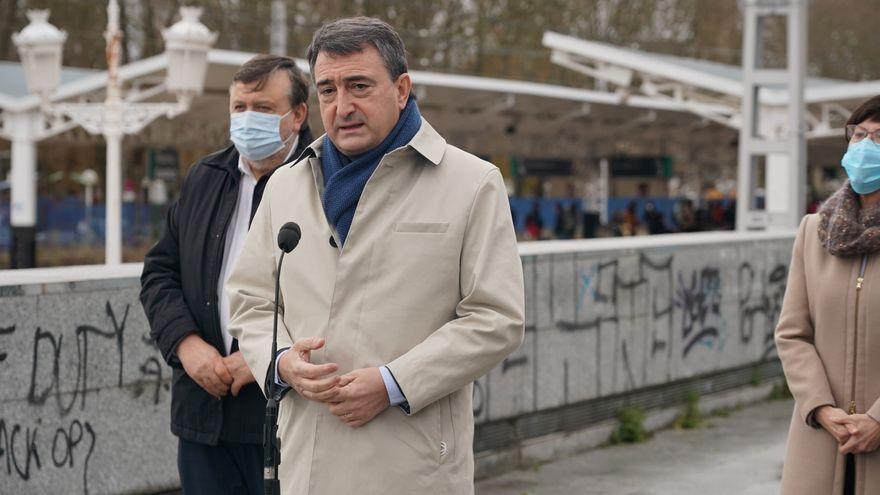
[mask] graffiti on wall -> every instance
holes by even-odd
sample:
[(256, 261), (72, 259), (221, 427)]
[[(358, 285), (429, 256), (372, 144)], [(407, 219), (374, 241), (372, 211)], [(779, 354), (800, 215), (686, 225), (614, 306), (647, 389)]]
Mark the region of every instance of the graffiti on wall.
[[(790, 241), (781, 241), (756, 253), (753, 244), (672, 249), (647, 249), (616, 253), (572, 253), (524, 257), (526, 291), (526, 337), (523, 345), (490, 373), (473, 384), (473, 411), (478, 423), (607, 396), (765, 359), (774, 355), (773, 328), (780, 312), (786, 283)], [(24, 491), (54, 491), (46, 487), (64, 486), (67, 492), (119, 491), (98, 473), (123, 461), (113, 454), (126, 441), (120, 437), (125, 413), (135, 411), (150, 422), (148, 432), (157, 446), (150, 454), (168, 461), (168, 479), (174, 479), (173, 453), (175, 448), (167, 431), (170, 371), (149, 339), (145, 319), (137, 301), (136, 279), (124, 297), (97, 291), (86, 297), (88, 306), (70, 312), (85, 317), (48, 319), (0, 316), (0, 378), (5, 381), (0, 400), (0, 486), (27, 487)], [(28, 296), (15, 294), (9, 297), (24, 301)]]
[[(106, 390), (112, 388), (122, 390), (124, 399), (140, 404), (158, 405), (167, 399), (169, 387), (164, 366), (145, 332), (138, 340), (126, 331), (132, 304), (114, 306), (106, 300), (102, 308), (104, 325), (82, 324), (52, 329), (39, 326), (29, 330), (20, 324), (0, 328), (0, 372), (10, 361), (3, 337), (19, 337), (28, 340), (30, 345), (26, 369), (6, 370), (5, 376), (16, 375), (27, 383), (22, 401), (25, 405), (24, 418), (13, 419), (0, 414), (0, 473), (23, 482), (30, 482), (41, 472), (52, 469), (75, 471), (80, 485), (80, 493), (90, 493), (90, 468), (94, 463), (95, 454), (102, 448), (101, 436), (119, 435), (118, 431), (101, 431), (94, 418), (109, 406)], [(144, 361), (131, 363), (132, 358), (146, 354)], [(133, 353), (132, 344), (143, 347)], [(123, 378), (133, 377), (128, 384)]]
[(695, 345), (703, 345), (711, 349), (721, 340), (722, 336), (723, 317), (721, 313), (721, 303), (722, 299), (720, 270), (715, 267), (704, 267), (696, 271), (692, 271), (687, 279), (679, 272), (676, 290), (675, 304), (681, 313), (681, 337), (683, 345), (682, 357), (686, 358)]
[(744, 261), (738, 268), (738, 285), (741, 291), (741, 296), (738, 301), (739, 305), (739, 319), (740, 337), (743, 342), (749, 342), (757, 337), (762, 343), (765, 357), (774, 353), (773, 326), (780, 315), (788, 273), (788, 268), (786, 264), (776, 264), (767, 269), (756, 269), (749, 261)]
[[(479, 422), (624, 392), (673, 380), (765, 360), (775, 355), (773, 332), (781, 309), (788, 269), (790, 242), (783, 240), (756, 253), (753, 245), (714, 246), (709, 255), (686, 249), (671, 253), (646, 250), (626, 255), (545, 255), (524, 260), (527, 301), (527, 335), (523, 346), (486, 377), (478, 381), (474, 393), (474, 413)], [(509, 400), (512, 395), (527, 396), (530, 400)], [(551, 304), (540, 304), (542, 297), (549, 297)], [(547, 343), (558, 348), (548, 353)]]

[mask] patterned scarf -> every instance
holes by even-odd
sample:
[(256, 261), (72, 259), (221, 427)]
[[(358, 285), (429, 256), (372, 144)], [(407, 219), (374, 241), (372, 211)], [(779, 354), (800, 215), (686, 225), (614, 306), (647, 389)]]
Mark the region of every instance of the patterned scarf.
[(409, 143), (421, 127), (421, 116), (415, 99), (412, 95), (400, 115), (397, 123), (386, 138), (379, 145), (350, 161), (340, 153), (326, 134), (324, 138), (321, 162), (325, 189), (322, 197), (323, 207), (328, 220), (334, 225), (342, 243), (344, 244), (351, 226), (354, 215), (359, 199), (368, 180), (386, 154)]
[(852, 189), (848, 180), (842, 188), (824, 202), (819, 212), (820, 220), (818, 228), (819, 239), (828, 252), (835, 256), (842, 257), (851, 257), (865, 254), (880, 250), (880, 203), (865, 209), (861, 209), (858, 195)]

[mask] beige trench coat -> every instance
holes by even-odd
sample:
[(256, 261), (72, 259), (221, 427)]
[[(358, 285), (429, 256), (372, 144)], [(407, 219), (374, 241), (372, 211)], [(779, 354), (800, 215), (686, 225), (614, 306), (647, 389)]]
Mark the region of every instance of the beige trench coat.
[(279, 349), (305, 336), (325, 337), (326, 347), (312, 354), (312, 362), (338, 362), (341, 372), (388, 364), (410, 406), (410, 416), (397, 407), (387, 409), (362, 428), (351, 429), (330, 413), (325, 405), (305, 400), (293, 391), (282, 400), (278, 427), (282, 438), (281, 484), (283, 494), (473, 494), (473, 442), (472, 381), (498, 364), (522, 342), (524, 327), (523, 275), (504, 183), (497, 168), (450, 145), (425, 121), (410, 144), (385, 156), (364, 188), (343, 250), (333, 247), (329, 241), (334, 234), (322, 209), (321, 139), (312, 144), (299, 164), (277, 170), (268, 184), (236, 268), (227, 285), (232, 317), (230, 328), (259, 384), (263, 384), (270, 360), (274, 280), (278, 260), (277, 233), (283, 224), (293, 220), (301, 226), (302, 238), (297, 248), (285, 258), (280, 281), (284, 315), (279, 325)]
[[(877, 254), (869, 255), (861, 291), (856, 288), (862, 261), (861, 257), (841, 258), (829, 254), (818, 239), (819, 215), (808, 215), (802, 222), (795, 241), (787, 288), (776, 333), (776, 343), (788, 383), (795, 400), (795, 410), (791, 421), (781, 489), (784, 495), (835, 495), (842, 494), (845, 462), (843, 455), (838, 454), (838, 444), (826, 430), (808, 425), (808, 415), (818, 406), (830, 404), (849, 412), (851, 401), (855, 400), (855, 411), (880, 420), (880, 300), (880, 261)], [(856, 495), (880, 494), (880, 451), (856, 456)]]

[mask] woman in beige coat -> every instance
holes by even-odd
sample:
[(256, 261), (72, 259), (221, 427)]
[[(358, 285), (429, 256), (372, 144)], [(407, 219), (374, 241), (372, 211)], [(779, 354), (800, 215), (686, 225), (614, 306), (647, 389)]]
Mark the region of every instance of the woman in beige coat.
[(807, 216), (802, 222), (795, 241), (787, 288), (776, 334), (778, 353), (796, 404), (790, 427), (782, 484), (783, 495), (866, 495), (880, 493), (880, 363), (880, 209), (880, 100), (879, 96), (870, 99), (853, 112), (846, 126), (848, 149), (842, 161), (850, 180), (824, 204), (818, 214)]

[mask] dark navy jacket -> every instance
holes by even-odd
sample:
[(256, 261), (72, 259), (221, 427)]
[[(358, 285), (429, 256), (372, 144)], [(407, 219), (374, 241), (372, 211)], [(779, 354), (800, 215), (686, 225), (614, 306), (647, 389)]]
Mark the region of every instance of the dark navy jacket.
[[(265, 399), (255, 382), (243, 387), (237, 397), (228, 395), (219, 400), (211, 396), (187, 375), (174, 351), (183, 337), (194, 331), (222, 354), (226, 354), (220, 327), (217, 287), (223, 261), (226, 231), (237, 203), (241, 174), (238, 169), (239, 153), (232, 146), (205, 157), (192, 166), (181, 188), (179, 199), (169, 207), (165, 233), (146, 255), (141, 280), (142, 287), (140, 298), (151, 327), (151, 335), (172, 371), (171, 431), (182, 439), (215, 446), (219, 441), (261, 444)], [(298, 147), (290, 156), (295, 160), (313, 140), (307, 127), (300, 131)], [(255, 188), (251, 212), (252, 219), (271, 173), (260, 178)], [(233, 341), (233, 351), (237, 349), (237, 341)]]

